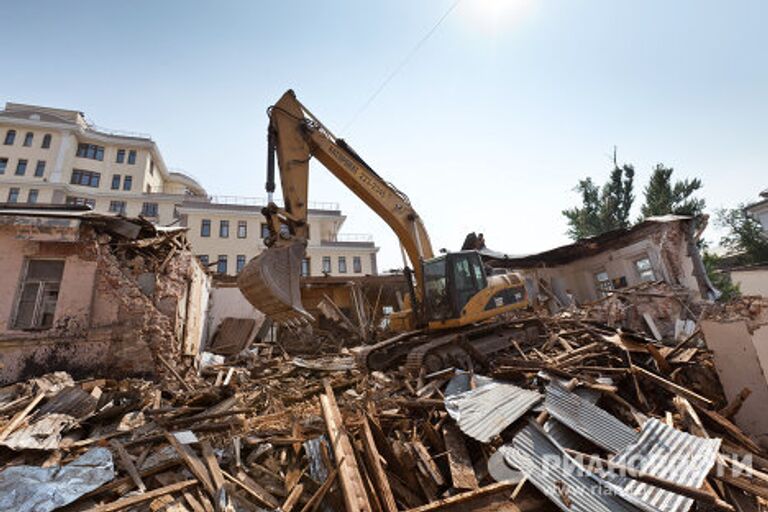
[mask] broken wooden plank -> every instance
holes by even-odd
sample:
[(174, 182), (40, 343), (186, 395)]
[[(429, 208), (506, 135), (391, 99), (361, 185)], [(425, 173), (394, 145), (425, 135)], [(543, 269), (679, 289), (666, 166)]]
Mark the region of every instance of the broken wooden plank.
[(89, 509), (89, 512), (113, 512), (139, 504), (159, 497), (186, 489), (198, 484), (198, 481), (194, 479), (189, 479), (149, 491), (145, 493), (122, 498), (110, 503), (99, 505)]
[(381, 462), (381, 456), (376, 446), (373, 434), (367, 417), (363, 417), (362, 434), (363, 454), (370, 471), (375, 489), (377, 494), (381, 500), (384, 512), (397, 512), (397, 505)]
[(225, 481), (210, 443), (206, 439), (200, 443), (202, 451), (203, 458), (206, 464), (212, 478), (212, 482), (216, 490), (219, 491), (224, 485)]
[(443, 437), (446, 447), (449, 468), (453, 487), (459, 490), (471, 490), (479, 487), (472, 463), (462, 434), (454, 423), (446, 422), (442, 427)]
[(111, 440), (109, 444), (113, 447), (117, 453), (123, 467), (129, 475), (132, 480), (141, 493), (146, 492), (146, 487), (140, 476), (138, 471), (133, 461), (125, 448), (116, 440)]
[(44, 392), (40, 392), (23, 410), (16, 414), (7, 426), (0, 433), (0, 441), (4, 441), (11, 433), (19, 427), (24, 420), (39, 402), (44, 398), (45, 394)]
[(260, 505), (273, 509), (278, 508), (280, 504), (276, 498), (249, 477), (241, 469), (237, 474), (237, 478), (222, 470), (222, 475), (226, 478), (231, 481), (244, 490), (251, 496), (255, 498)]
[(632, 368), (633, 372), (650, 380), (672, 393), (682, 396), (690, 401), (701, 405), (706, 408), (712, 407), (713, 403), (712, 401), (686, 388), (659, 376), (639, 366), (633, 365)]
[[(479, 499), (493, 494), (500, 493), (512, 492), (516, 484), (509, 482), (499, 482), (474, 490), (447, 498), (434, 501), (425, 505), (409, 509), (405, 512), (428, 512), (442, 510), (449, 507), (461, 506), (461, 508), (455, 510), (471, 510), (473, 500)], [(515, 507), (511, 510), (520, 510), (512, 504), (505, 501), (505, 506)]]
[(179, 455), (190, 471), (200, 482), (211, 497), (215, 500), (216, 490), (205, 466), (201, 460), (197, 456), (189, 447), (180, 443), (172, 433), (165, 432), (164, 436), (169, 443)]
[(353, 448), (344, 428), (342, 417), (335, 399), (334, 392), (326, 380), (325, 385), (325, 394), (320, 395), (320, 402), (330, 441), (335, 457), (338, 462), (339, 476), (344, 497), (345, 506), (348, 512), (364, 511), (368, 512), (372, 510), (365, 488), (361, 473), (357, 464)]

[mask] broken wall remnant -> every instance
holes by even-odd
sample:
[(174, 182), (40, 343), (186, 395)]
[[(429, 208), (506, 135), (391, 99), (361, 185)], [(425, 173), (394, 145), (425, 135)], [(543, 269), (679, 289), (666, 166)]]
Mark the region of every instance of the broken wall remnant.
[(628, 229), (616, 230), (537, 254), (518, 257), (512, 257), (493, 251), (481, 250), (484, 261), (492, 267), (513, 269), (524, 273), (530, 293), (547, 301), (551, 311), (559, 310), (575, 301), (581, 305), (606, 297), (610, 292), (646, 282), (662, 281), (689, 289), (697, 299), (712, 299), (720, 295), (707, 278), (696, 243), (706, 225), (707, 217), (668, 216), (652, 217)]
[(65, 370), (77, 376), (155, 376), (168, 370), (157, 360), (157, 353), (172, 361), (198, 354), (202, 341), (208, 297), (209, 278), (189, 249), (183, 229), (154, 227), (149, 221), (97, 214), (86, 210), (61, 207), (57, 209), (26, 207), (0, 210), (0, 244), (3, 248), (0, 264), (0, 287), (9, 291), (0, 298), (0, 383), (11, 382), (55, 370)]

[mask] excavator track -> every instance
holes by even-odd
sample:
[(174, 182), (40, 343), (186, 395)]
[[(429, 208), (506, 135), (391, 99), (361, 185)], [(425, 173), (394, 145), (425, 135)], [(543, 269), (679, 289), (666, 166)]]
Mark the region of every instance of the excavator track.
[(539, 335), (538, 322), (531, 320), (510, 322), (497, 322), (455, 331), (432, 339), (416, 346), (407, 353), (405, 365), (407, 371), (415, 375), (424, 367), (427, 371), (432, 372), (451, 366), (467, 368), (475, 358), (484, 358), (498, 352), (512, 347), (512, 340), (523, 342)]

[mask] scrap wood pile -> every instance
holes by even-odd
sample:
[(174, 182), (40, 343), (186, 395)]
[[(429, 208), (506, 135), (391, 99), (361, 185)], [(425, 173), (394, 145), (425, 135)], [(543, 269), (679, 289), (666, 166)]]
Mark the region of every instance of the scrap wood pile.
[[(696, 310), (679, 291), (658, 286), (635, 296), (626, 295), (619, 306), (609, 299), (582, 309), (539, 318), (541, 335), (459, 369), (408, 372), (400, 365), (381, 372), (358, 367), (347, 352), (320, 358), (290, 355), (267, 343), (202, 368), (198, 376), (175, 374), (160, 384), (139, 380), (92, 379), (75, 382), (65, 373), (56, 373), (0, 389), (0, 510), (38, 511), (57, 510), (247, 511), (544, 510), (585, 511), (646, 510), (762, 510), (768, 497), (768, 459), (763, 449), (730, 420), (742, 404), (725, 402), (697, 325), (687, 324)], [(621, 306), (627, 319), (643, 318), (634, 329), (608, 313)]]

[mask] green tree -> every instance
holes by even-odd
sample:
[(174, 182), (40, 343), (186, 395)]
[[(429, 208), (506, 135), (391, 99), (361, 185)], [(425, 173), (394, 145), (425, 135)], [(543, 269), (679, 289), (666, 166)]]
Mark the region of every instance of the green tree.
[(717, 210), (716, 224), (727, 229), (727, 233), (722, 237), (720, 243), (730, 252), (738, 256), (738, 264), (743, 265), (768, 262), (768, 240), (759, 222), (747, 213), (745, 205), (741, 204), (737, 208)]
[(602, 233), (616, 229), (627, 228), (630, 224), (629, 217), (632, 204), (634, 200), (633, 185), (635, 171), (633, 166), (626, 164), (620, 167), (616, 164), (607, 182), (601, 187), (594, 183), (590, 177), (579, 181), (574, 190), (581, 195), (581, 206), (564, 210), (562, 214), (568, 219), (568, 235), (575, 240), (598, 235)]
[(648, 184), (644, 190), (645, 202), (641, 208), (642, 218), (670, 214), (695, 216), (701, 214), (705, 207), (705, 199), (691, 197), (694, 193), (702, 187), (702, 183), (700, 179), (676, 181), (673, 185), (672, 180), (673, 168), (666, 167), (659, 162), (654, 169)]

